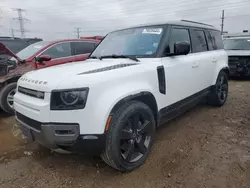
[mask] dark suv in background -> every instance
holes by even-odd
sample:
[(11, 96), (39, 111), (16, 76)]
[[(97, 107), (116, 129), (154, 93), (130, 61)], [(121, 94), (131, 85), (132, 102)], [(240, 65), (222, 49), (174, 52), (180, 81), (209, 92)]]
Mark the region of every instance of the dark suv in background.
[[(12, 52), (17, 53), (31, 44), (41, 41), (43, 40), (39, 38), (22, 38), (24, 39), (18, 38), (6, 37), (0, 36), (0, 43), (2, 43), (9, 48)], [(1, 54), (0, 57), (0, 62), (5, 61), (7, 61), (5, 60), (11, 57), (6, 54)]]

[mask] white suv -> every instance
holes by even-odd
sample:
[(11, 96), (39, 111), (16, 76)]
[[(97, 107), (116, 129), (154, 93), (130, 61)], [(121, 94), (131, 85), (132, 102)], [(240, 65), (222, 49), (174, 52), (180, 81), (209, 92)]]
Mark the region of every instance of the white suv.
[(164, 123), (190, 108), (206, 97), (209, 104), (221, 107), (227, 99), (228, 89), (227, 75), (229, 74), (227, 55), (223, 48), (223, 42), (218, 30), (211, 26), (205, 24), (188, 21), (180, 21), (163, 24), (159, 24), (136, 27), (112, 32), (107, 35), (90, 56), (88, 60), (84, 62), (56, 66), (30, 72), (21, 77), (18, 82), (17, 91), (14, 97), (14, 106), (16, 113), (16, 118), (26, 136), (53, 150), (61, 149), (73, 152), (100, 154), (105, 162), (114, 168), (123, 171), (131, 171), (143, 164), (151, 149), (155, 135), (155, 130), (160, 124)]

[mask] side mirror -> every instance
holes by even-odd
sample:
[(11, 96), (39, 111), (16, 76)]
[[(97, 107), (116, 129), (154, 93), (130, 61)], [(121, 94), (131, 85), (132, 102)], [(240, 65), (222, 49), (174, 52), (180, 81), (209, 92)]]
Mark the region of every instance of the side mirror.
[(190, 51), (191, 48), (189, 43), (187, 42), (176, 42), (174, 45), (174, 55), (187, 55)]
[(45, 61), (50, 61), (52, 59), (51, 56), (47, 55), (42, 55), (36, 58), (37, 63), (38, 62), (41, 63)]

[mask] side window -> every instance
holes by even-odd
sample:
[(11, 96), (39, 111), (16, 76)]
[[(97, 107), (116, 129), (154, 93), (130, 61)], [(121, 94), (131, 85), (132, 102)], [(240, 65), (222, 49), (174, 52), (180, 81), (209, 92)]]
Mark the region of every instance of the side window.
[(190, 42), (190, 38), (189, 31), (188, 29), (180, 28), (173, 28), (171, 33), (169, 45), (166, 52), (169, 53), (174, 53), (174, 44), (177, 42), (185, 42), (185, 41), (189, 43), (191, 46)]
[(77, 55), (83, 54), (90, 53), (94, 50), (95, 47), (93, 43), (87, 42), (74, 42), (72, 43), (74, 50), (74, 54)]
[(67, 57), (72, 55), (71, 50), (71, 46), (69, 42), (65, 43), (60, 43), (53, 46), (44, 51), (41, 55), (47, 55), (51, 56), (52, 59), (59, 58)]
[(207, 45), (205, 36), (204, 31), (200, 30), (198, 30), (194, 29), (193, 31), (192, 29), (192, 35), (193, 49), (194, 52), (201, 52), (208, 51), (208, 47)]
[(212, 36), (211, 36), (210, 32), (207, 31), (205, 32), (208, 46), (208, 48), (211, 52), (211, 50), (216, 50), (214, 48)]
[(213, 47), (213, 51), (214, 50), (224, 49), (224, 45), (222, 39), (222, 37), (219, 31), (211, 31), (208, 33), (210, 33)]

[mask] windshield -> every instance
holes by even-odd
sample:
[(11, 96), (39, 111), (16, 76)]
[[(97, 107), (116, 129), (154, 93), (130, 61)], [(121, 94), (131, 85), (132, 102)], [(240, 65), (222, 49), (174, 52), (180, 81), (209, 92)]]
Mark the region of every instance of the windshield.
[(94, 51), (91, 56), (92, 57), (99, 57), (116, 55), (131, 56), (137, 56), (141, 57), (146, 56), (150, 56), (155, 55), (156, 52), (158, 48), (163, 31), (163, 28), (157, 27), (144, 27), (142, 28), (135, 28), (129, 29), (113, 32), (107, 35)]
[(28, 58), (43, 48), (49, 44), (51, 42), (47, 42), (43, 41), (42, 42), (38, 42), (30, 45), (19, 52), (17, 54), (18, 57), (23, 60)]
[(224, 46), (226, 50), (250, 50), (250, 38), (246, 39), (228, 39), (224, 40)]

